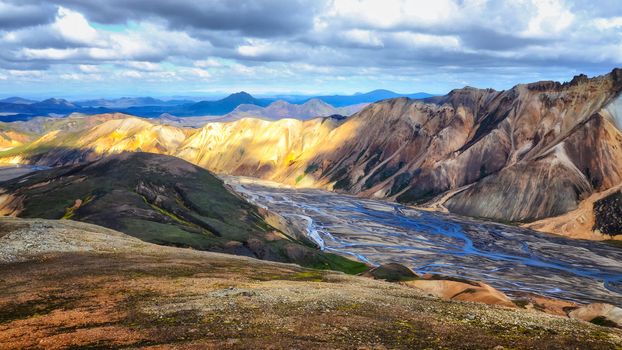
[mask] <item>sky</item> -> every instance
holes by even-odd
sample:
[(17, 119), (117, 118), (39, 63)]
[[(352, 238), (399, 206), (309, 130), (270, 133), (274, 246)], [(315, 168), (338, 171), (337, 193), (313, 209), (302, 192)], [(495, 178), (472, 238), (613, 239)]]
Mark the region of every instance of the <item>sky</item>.
[(212, 96), (244, 90), (256, 95), (352, 93), (383, 88), (405, 93), (424, 92), (439, 94), (468, 85), (483, 88), (507, 89), (516, 84), (542, 80), (569, 81), (575, 74), (600, 75), (622, 65), (622, 4), (617, 0), (506, 0), (437, 0), (429, 1), (407, 0), (105, 0), (0, 0), (0, 96), (87, 98), (131, 96)]

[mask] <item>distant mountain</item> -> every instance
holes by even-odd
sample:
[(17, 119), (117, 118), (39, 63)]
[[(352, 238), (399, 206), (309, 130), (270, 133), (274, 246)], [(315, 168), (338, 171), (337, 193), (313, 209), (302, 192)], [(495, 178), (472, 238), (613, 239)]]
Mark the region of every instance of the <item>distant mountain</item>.
[[(233, 111), (237, 107), (243, 104), (247, 104), (261, 106), (266, 106), (273, 100), (265, 99), (257, 99), (248, 93), (241, 91), (243, 92), (234, 93), (223, 99), (215, 101), (202, 101), (189, 106), (185, 110), (184, 115), (194, 115), (198, 116), (203, 115), (223, 115)], [(178, 113), (177, 115), (183, 115)]]
[[(256, 98), (245, 92), (234, 93), (222, 99), (213, 101), (208, 100), (197, 102), (189, 100), (172, 100), (166, 101), (148, 97), (108, 99), (100, 99), (71, 102), (64, 99), (52, 98), (37, 102), (15, 97), (10, 98), (0, 101), (0, 121), (23, 121), (39, 116), (65, 116), (72, 113), (93, 114), (113, 113), (118, 112), (148, 118), (156, 118), (166, 114), (178, 117), (223, 116), (233, 112), (234, 114), (225, 119), (238, 119), (244, 116), (252, 116), (269, 119), (293, 118), (306, 119), (318, 116), (326, 116), (334, 114), (349, 115), (361, 109), (364, 104), (395, 97), (425, 98), (433, 95), (423, 93), (404, 95), (386, 90), (376, 90), (367, 93), (348, 96), (344, 95), (322, 96), (315, 98), (300, 96), (292, 96), (269, 107), (278, 100), (271, 98)], [(340, 107), (349, 107), (344, 110)]]
[(286, 118), (305, 120), (317, 117), (331, 116), (336, 114), (348, 116), (362, 109), (367, 104), (361, 104), (340, 108), (336, 108), (318, 99), (312, 99), (302, 104), (293, 104), (283, 100), (278, 100), (265, 107), (255, 105), (245, 104), (239, 105), (235, 110), (221, 118), (217, 121), (231, 121), (241, 119), (247, 117), (251, 117), (272, 120), (276, 120)]
[(176, 106), (195, 103), (195, 101), (189, 100), (163, 100), (150, 97), (121, 97), (123, 98), (111, 99), (101, 99), (77, 101), (76, 104), (82, 107), (102, 107), (114, 109), (135, 107), (154, 106)]
[(78, 108), (78, 106), (68, 101), (69, 100), (55, 98), (51, 98), (43, 101), (34, 103), (29, 106), (35, 109), (48, 109), (56, 111), (72, 111)]
[(27, 99), (19, 97), (8, 97), (10, 98), (0, 99), (0, 103), (22, 104), (29, 105), (27, 104), (32, 104), (38, 102), (38, 101)]
[(405, 97), (416, 99), (421, 99), (434, 96), (434, 95), (422, 92), (410, 94), (401, 94), (388, 90), (379, 89), (364, 93), (359, 93), (352, 95), (340, 95), (318, 96), (308, 99), (319, 99), (335, 107), (340, 107), (363, 103), (371, 103), (390, 98)]
[(179, 117), (214, 116), (221, 116), (233, 111), (238, 105), (247, 104), (261, 106), (266, 106), (275, 100), (269, 99), (257, 99), (245, 92), (239, 92), (230, 95), (222, 99), (214, 101), (202, 101), (194, 103), (190, 103), (177, 106), (154, 106), (132, 107), (126, 109), (120, 110), (121, 112), (138, 116), (150, 118), (158, 117), (163, 114), (167, 114)]

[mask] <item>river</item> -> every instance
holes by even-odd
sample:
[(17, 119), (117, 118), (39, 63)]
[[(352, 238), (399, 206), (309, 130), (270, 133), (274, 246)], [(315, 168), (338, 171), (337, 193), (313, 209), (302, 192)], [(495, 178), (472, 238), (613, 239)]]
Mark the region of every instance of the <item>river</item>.
[(420, 210), (386, 201), (366, 199), (314, 189), (295, 189), (260, 180), (238, 177), (226, 177), (225, 181), (254, 203), (292, 219), (303, 219), (309, 223), (309, 235), (322, 249), (354, 258), (373, 265), (389, 262), (401, 263), (420, 273), (433, 273), (483, 281), (511, 295), (517, 292), (528, 292), (585, 303), (599, 301), (622, 306), (622, 249), (601, 242), (574, 240), (521, 228), (435, 212)]

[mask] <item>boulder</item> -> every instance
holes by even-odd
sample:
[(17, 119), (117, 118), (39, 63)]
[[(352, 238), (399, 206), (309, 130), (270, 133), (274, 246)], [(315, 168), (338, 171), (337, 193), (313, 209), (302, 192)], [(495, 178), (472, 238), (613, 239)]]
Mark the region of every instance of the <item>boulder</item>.
[(578, 308), (570, 312), (568, 315), (571, 318), (585, 321), (604, 326), (615, 327), (622, 327), (622, 309), (613, 305), (604, 303), (592, 303)]
[(502, 292), (486, 284), (479, 282), (466, 282), (451, 280), (430, 280), (423, 279), (405, 282), (406, 285), (420, 289), (430, 294), (446, 300), (453, 300), (475, 302), (483, 303), (491, 305), (498, 305), (508, 307), (517, 307), (510, 298)]

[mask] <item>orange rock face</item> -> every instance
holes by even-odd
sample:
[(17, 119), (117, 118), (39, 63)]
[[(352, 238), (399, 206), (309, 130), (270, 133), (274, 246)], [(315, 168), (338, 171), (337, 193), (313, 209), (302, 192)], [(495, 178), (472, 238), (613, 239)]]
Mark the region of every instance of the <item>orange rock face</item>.
[(516, 307), (509, 297), (502, 292), (486, 284), (479, 282), (470, 282), (470, 283), (448, 280), (427, 280), (423, 279), (421, 280), (407, 281), (402, 283), (420, 289), (428, 293), (443, 299), (463, 301), (476, 302), (492, 305), (496, 305), (508, 307)]

